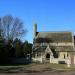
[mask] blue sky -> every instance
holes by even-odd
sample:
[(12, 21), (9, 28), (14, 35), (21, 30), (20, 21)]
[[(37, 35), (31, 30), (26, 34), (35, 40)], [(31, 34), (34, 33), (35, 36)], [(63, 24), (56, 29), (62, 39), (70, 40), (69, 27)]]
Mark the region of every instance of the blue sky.
[(26, 27), (28, 31), (27, 35), (22, 38), (24, 40), (28, 40), (30, 42), (34, 41), (33, 40), (33, 27), (35, 19), (36, 17), (37, 27), (38, 29), (36, 30), (41, 31), (72, 31), (74, 35), (75, 33), (75, 0), (0, 0), (0, 16), (5, 16), (3, 15), (11, 14), (13, 16), (19, 17), (24, 23), (24, 27)]

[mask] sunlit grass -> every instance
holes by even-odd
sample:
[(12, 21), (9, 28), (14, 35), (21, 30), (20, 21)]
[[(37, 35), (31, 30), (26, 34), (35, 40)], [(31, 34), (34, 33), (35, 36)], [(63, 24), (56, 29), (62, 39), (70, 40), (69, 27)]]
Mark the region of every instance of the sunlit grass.
[(69, 69), (66, 64), (52, 64), (48, 63), (44, 64), (40, 63), (30, 63), (32, 64), (29, 64), (25, 65), (27, 64), (14, 65), (4, 66), (0, 66), (0, 70), (20, 70), (27, 71), (25, 70), (30, 71), (48, 71), (46, 70), (51, 71), (75, 71), (75, 67), (73, 66), (72, 65)]
[(49, 69), (53, 69), (61, 71), (75, 71), (75, 67), (73, 66), (72, 66), (68, 68), (66, 64), (51, 64), (47, 63), (49, 64), (45, 64), (37, 63), (39, 64), (33, 63), (32, 64), (26, 65), (24, 65), (27, 70), (38, 70)]

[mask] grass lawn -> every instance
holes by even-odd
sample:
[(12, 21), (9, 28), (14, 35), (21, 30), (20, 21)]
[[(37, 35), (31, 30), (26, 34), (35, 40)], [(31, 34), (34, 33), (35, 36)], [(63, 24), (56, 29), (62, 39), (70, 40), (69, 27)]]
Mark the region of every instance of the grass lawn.
[(25, 68), (28, 70), (47, 70), (45, 69), (49, 70), (50, 69), (51, 70), (52, 69), (60, 71), (75, 71), (75, 67), (73, 67), (75, 66), (68, 68), (66, 64), (48, 64), (50, 63), (46, 64), (42, 64), (36, 63), (31, 63), (33, 64), (25, 65)]
[(32, 64), (24, 65), (16, 65), (4, 66), (0, 66), (0, 72), (23, 72), (21, 71), (26, 72), (33, 72), (31, 71), (35, 72), (35, 71), (39, 72), (48, 71), (53, 71), (62, 72), (66, 71), (64, 72), (71, 71), (75, 71), (75, 67), (74, 66), (69, 68), (68, 68), (66, 64), (48, 64), (50, 63), (46, 64), (36, 63), (30, 63)]

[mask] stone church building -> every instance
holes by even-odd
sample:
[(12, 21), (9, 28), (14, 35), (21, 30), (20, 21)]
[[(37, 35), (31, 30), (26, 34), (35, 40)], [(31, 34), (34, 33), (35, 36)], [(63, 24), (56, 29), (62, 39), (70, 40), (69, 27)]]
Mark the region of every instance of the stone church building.
[(37, 25), (35, 22), (34, 27), (34, 32), (33, 45), (32, 58), (33, 62), (48, 63), (57, 63), (55, 64), (64, 63), (75, 64), (75, 57), (74, 42), (74, 38), (72, 32), (66, 31), (61, 31), (55, 32), (57, 31), (53, 32), (38, 32), (37, 29)]

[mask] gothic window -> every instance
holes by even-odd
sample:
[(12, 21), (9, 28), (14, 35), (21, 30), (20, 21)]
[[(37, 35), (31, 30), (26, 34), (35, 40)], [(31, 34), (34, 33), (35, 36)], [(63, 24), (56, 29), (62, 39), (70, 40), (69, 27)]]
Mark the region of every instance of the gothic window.
[(67, 52), (67, 56), (68, 58), (68, 54)]
[(64, 55), (64, 60), (65, 58), (65, 53)]

